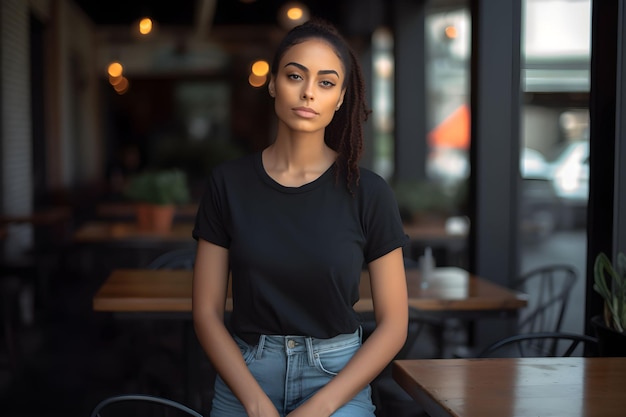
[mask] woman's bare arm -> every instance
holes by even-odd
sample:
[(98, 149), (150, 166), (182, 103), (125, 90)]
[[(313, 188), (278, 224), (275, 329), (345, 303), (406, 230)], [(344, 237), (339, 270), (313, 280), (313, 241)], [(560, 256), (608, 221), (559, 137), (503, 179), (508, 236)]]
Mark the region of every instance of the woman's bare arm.
[(339, 374), (302, 406), (290, 413), (288, 417), (314, 417), (329, 416), (350, 400), (379, 374), (393, 359), (405, 343), (406, 339), (408, 323), (408, 308), (406, 278), (403, 261), (402, 249), (399, 248), (369, 264), (369, 269), (376, 324), (376, 328), (353, 357)]
[(228, 250), (199, 238), (196, 260), (194, 270), (192, 303), (194, 326), (197, 338), (216, 370), (243, 405), (250, 417), (278, 417), (278, 412), (267, 395), (263, 391), (248, 369), (242, 357), (240, 350), (224, 324), (224, 313), (227, 294), (229, 270), (228, 263)]

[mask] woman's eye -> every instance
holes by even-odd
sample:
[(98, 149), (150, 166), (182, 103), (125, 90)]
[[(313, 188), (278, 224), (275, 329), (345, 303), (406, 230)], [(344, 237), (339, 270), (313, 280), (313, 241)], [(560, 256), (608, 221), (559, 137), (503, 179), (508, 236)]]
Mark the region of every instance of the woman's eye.
[(335, 83), (332, 82), (327, 80), (323, 80), (325, 81), (321, 81), (321, 85), (324, 87), (329, 88), (335, 86)]
[(300, 80), (303, 78), (298, 74), (288, 74), (287, 78), (294, 80)]

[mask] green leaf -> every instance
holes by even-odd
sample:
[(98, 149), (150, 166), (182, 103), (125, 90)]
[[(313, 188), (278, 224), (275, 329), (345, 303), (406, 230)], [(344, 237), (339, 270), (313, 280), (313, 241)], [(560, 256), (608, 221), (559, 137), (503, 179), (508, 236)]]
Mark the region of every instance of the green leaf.
[(605, 253), (599, 253), (596, 257), (594, 265), (594, 282), (593, 289), (603, 297), (606, 306), (610, 315), (610, 320), (605, 324), (618, 332), (623, 333), (626, 326), (626, 255), (620, 251), (617, 257), (616, 266), (613, 265)]

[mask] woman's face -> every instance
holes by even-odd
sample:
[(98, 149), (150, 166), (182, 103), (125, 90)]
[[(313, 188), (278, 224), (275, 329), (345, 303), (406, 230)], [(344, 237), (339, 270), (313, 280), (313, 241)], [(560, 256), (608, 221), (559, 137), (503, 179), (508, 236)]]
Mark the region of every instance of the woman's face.
[(344, 69), (341, 61), (329, 44), (319, 39), (311, 39), (290, 47), (283, 56), (279, 63), (276, 74), (271, 80), (269, 86), (270, 95), (275, 96), (275, 111), (280, 121), (293, 131), (306, 132), (316, 132), (325, 128), (331, 121), (335, 112), (342, 103), (345, 91), (343, 87), (345, 76)]

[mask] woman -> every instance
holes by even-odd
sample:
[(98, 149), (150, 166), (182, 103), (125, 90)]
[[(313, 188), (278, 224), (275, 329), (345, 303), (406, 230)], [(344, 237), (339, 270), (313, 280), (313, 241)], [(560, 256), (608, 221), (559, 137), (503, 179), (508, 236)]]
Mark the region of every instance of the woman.
[[(310, 21), (290, 31), (280, 45), (272, 65), (269, 93), (274, 99), (278, 123), (275, 141), (261, 152), (225, 163), (214, 169), (199, 210), (193, 234), (198, 241), (193, 288), (193, 316), (197, 336), (217, 372), (211, 417), (323, 417), (374, 417), (369, 383), (398, 353), (406, 338), (408, 308), (402, 247), (406, 242), (393, 194), (384, 179), (357, 165), (362, 149), (362, 123), (367, 116), (361, 72), (353, 52), (331, 25)], [(369, 268), (377, 326), (362, 344), (359, 317), (352, 306), (358, 300), (360, 271), (365, 262)], [(233, 308), (229, 330), (223, 323), (229, 271), (232, 275)]]

